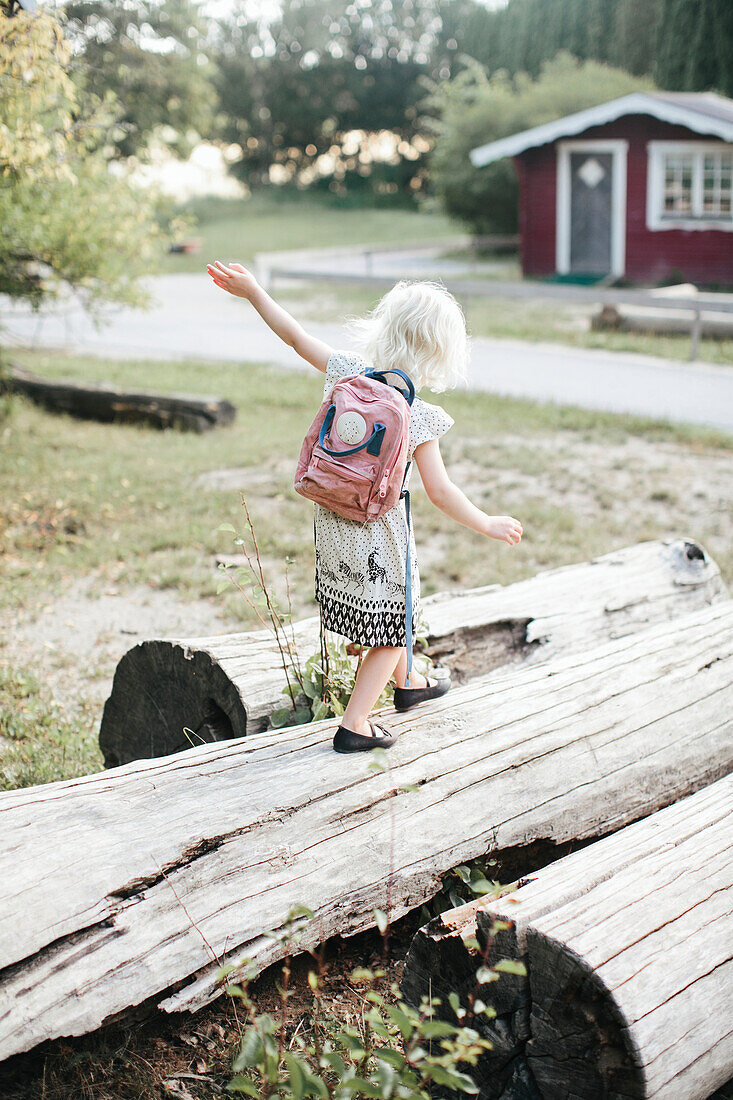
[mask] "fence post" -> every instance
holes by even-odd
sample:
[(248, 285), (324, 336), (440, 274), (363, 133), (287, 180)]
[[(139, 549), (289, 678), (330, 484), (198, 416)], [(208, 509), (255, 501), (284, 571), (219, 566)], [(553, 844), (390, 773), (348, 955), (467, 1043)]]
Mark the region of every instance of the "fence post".
[(694, 307), (691, 331), (690, 361), (695, 361), (698, 356), (699, 343), (701, 331), (701, 311), (698, 304)]

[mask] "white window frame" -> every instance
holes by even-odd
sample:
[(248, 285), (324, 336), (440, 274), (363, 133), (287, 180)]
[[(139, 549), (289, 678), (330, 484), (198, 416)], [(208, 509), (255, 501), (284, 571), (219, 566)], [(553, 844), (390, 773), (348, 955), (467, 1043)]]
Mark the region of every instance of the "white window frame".
[(611, 239), (610, 275), (620, 278), (625, 273), (628, 140), (590, 140), (563, 141), (557, 142), (556, 234), (556, 269), (559, 274), (570, 274), (571, 185), (570, 156), (571, 152), (599, 152), (612, 154)]
[(703, 159), (706, 154), (724, 152), (733, 152), (733, 144), (720, 141), (713, 142), (697, 141), (649, 141), (648, 146), (648, 161), (646, 223), (647, 229), (651, 231), (686, 230), (699, 231), (713, 230), (733, 232), (733, 210), (729, 218), (708, 219), (696, 216), (685, 218), (664, 218), (664, 157), (669, 154), (693, 154), (692, 208), (702, 210), (703, 168)]

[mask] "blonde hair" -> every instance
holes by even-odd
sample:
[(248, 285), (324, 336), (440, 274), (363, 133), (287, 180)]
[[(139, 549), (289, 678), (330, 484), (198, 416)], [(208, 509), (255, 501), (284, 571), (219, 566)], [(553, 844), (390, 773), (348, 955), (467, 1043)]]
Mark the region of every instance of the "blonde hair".
[(388, 292), (366, 318), (353, 319), (348, 326), (359, 343), (365, 358), (378, 369), (399, 368), (408, 374), (418, 390), (424, 386), (435, 392), (441, 392), (457, 385), (466, 378), (469, 355), (469, 342), (464, 315), (459, 304), (443, 285), (437, 282), (401, 280)]

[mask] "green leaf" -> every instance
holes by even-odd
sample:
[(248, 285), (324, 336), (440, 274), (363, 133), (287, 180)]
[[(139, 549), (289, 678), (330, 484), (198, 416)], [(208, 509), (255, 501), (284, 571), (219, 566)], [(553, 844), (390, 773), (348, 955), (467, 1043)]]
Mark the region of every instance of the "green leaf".
[(216, 590), (216, 594), (217, 596), (226, 590), (231, 587), (231, 581), (228, 579), (224, 579), (218, 583)]
[(403, 1068), (405, 1064), (405, 1059), (403, 1054), (396, 1050), (387, 1046), (376, 1048), (375, 1053), (377, 1059), (388, 1063), (392, 1066), (399, 1070)]
[(358, 1092), (359, 1096), (372, 1097), (381, 1097), (382, 1093), (378, 1086), (372, 1082), (362, 1078), (354, 1077), (342, 1083), (342, 1088), (350, 1092)]
[(355, 982), (362, 981), (372, 981), (374, 974), (371, 969), (360, 967), (356, 967), (351, 973), (351, 980)]
[(347, 1071), (347, 1067), (343, 1058), (337, 1052), (327, 1051), (322, 1054), (322, 1060), (337, 1074), (339, 1078), (343, 1078)]
[(309, 1071), (303, 1067), (298, 1059), (289, 1053), (285, 1053), (284, 1057), (289, 1077), (292, 1094), (295, 1100), (302, 1100), (305, 1094), (306, 1082), (306, 1075)]
[(294, 920), (301, 917), (309, 919), (313, 919), (315, 915), (313, 911), (302, 903), (297, 903), (291, 907), (288, 913), (288, 920)]
[(442, 1084), (466, 1093), (477, 1094), (479, 1090), (472, 1078), (465, 1074), (449, 1070), (441, 1066), (432, 1065), (427, 1071), (429, 1076), (438, 1084)]
[(227, 1087), (228, 1091), (243, 1093), (253, 1097), (259, 1097), (260, 1093), (251, 1080), (243, 1076), (235, 1076), (229, 1083)]
[(220, 524), (217, 530), (221, 532), (237, 534), (236, 528), (232, 524), (228, 523)]
[(234, 1062), (233, 1067), (236, 1073), (243, 1069), (257, 1066), (264, 1058), (264, 1048), (261, 1036), (253, 1025), (246, 1029), (242, 1039), (240, 1051)]
[(466, 1010), (461, 1006), (459, 997), (455, 992), (451, 992), (448, 997), (451, 1007), (458, 1018), (461, 1019), (465, 1016)]
[(527, 974), (526, 965), (519, 960), (505, 959), (498, 962), (493, 968), (496, 972), (512, 974), (525, 977)]
[(469, 884), (471, 877), (471, 870), (468, 866), (460, 865), (452, 869), (454, 874), (461, 878), (463, 882)]
[(319, 721), (328, 717), (329, 715), (329, 708), (327, 703), (322, 700), (318, 700), (315, 704), (312, 712), (314, 721)]
[(310, 679), (304, 679), (302, 685), (302, 689), (306, 696), (311, 700), (315, 698), (317, 694), (317, 689), (315, 684)]
[(306, 1095), (323, 1098), (323, 1100), (328, 1100), (329, 1094), (325, 1082), (317, 1075), (308, 1072), (306, 1079)]
[(272, 712), (270, 716), (270, 723), (272, 728), (276, 729), (286, 726), (291, 716), (292, 712), (289, 708), (282, 708)]
[(497, 981), (499, 976), (494, 969), (484, 966), (477, 968), (476, 977), (477, 984), (488, 984)]
[(292, 720), (291, 724), (298, 725), (308, 723), (311, 721), (311, 711), (309, 707), (299, 707), (292, 713)]
[(365, 1051), (361, 1039), (356, 1033), (345, 1030), (338, 1033), (337, 1038), (346, 1049), (358, 1059), (363, 1058)]
[(414, 1027), (412, 1022), (403, 1011), (396, 1006), (392, 1005), (386, 1005), (386, 1011), (389, 1017), (397, 1026), (405, 1039), (409, 1039), (414, 1031)]
[(420, 1033), (422, 1037), (430, 1039), (437, 1038), (442, 1038), (454, 1035), (457, 1030), (455, 1026), (439, 1020), (428, 1021), (423, 1022), (420, 1028)]
[(476, 895), (482, 895), (495, 892), (496, 886), (488, 880), (482, 877), (472, 880), (470, 887)]

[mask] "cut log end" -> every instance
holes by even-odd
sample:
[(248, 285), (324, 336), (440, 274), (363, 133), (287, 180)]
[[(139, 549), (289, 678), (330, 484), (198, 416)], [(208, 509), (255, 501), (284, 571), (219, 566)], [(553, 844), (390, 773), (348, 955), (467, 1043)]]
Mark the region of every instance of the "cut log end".
[(527, 1066), (543, 1100), (562, 1100), (569, 1095), (581, 1097), (618, 1096), (634, 1100), (647, 1096), (643, 1067), (638, 1054), (631, 1045), (626, 1022), (617, 1010), (612, 996), (585, 961), (569, 953), (566, 947), (528, 929), (527, 937), (531, 944), (528, 953), (532, 959), (529, 976), (531, 1010), (529, 1027), (531, 1036), (526, 1045)]
[(171, 755), (196, 745), (243, 736), (247, 733), (247, 712), (235, 685), (205, 650), (190, 651), (175, 642), (150, 640), (133, 648), (122, 658), (116, 670), (112, 692), (105, 705), (100, 730), (99, 741), (106, 767), (115, 767), (133, 760)]

